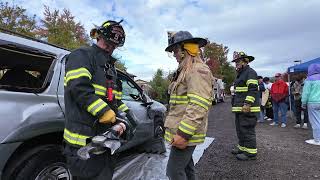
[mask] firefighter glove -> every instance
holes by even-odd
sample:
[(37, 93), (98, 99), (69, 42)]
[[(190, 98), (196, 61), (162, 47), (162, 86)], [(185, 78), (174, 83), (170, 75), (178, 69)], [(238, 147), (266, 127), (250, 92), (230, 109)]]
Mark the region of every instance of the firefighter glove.
[(100, 117), (99, 122), (102, 123), (106, 124), (107, 123), (114, 123), (116, 120), (116, 115), (114, 111), (110, 109), (110, 110), (107, 111)]
[(242, 108), (242, 112), (248, 113), (249, 111), (250, 113), (250, 109), (251, 105), (249, 104), (247, 104), (245, 103)]

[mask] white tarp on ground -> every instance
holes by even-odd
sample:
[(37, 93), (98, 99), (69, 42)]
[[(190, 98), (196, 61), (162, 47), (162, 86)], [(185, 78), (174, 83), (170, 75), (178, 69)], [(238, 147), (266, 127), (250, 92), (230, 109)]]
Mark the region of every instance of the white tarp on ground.
[[(123, 165), (117, 168), (112, 179), (117, 180), (169, 180), (166, 176), (166, 167), (168, 159), (170, 152), (170, 148), (167, 144), (167, 152), (163, 154), (150, 154), (146, 153), (135, 155), (130, 161), (123, 163)], [(215, 139), (207, 136), (203, 144), (197, 146), (193, 154), (193, 158), (195, 165), (199, 161), (204, 152), (205, 149), (209, 147), (209, 146)]]

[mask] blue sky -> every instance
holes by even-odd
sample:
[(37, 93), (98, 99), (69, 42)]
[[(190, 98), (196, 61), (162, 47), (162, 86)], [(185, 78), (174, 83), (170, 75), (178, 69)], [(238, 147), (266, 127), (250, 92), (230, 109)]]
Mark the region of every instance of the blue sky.
[(81, 22), (89, 33), (94, 24), (99, 25), (104, 21), (110, 19), (116, 20), (125, 19), (124, 27), (126, 32), (126, 42), (124, 47), (115, 52), (125, 63), (129, 72), (136, 75), (141, 79), (150, 80), (157, 69), (161, 68), (166, 72), (175, 70), (177, 66), (176, 61), (168, 56), (164, 50), (167, 45), (167, 31), (189, 30), (194, 36), (207, 37), (211, 41), (224, 44), (230, 48), (229, 57), (230, 62), (234, 50), (243, 50), (257, 59), (250, 65), (262, 76), (271, 76), (278, 72), (284, 72), (288, 66), (294, 65), (293, 60), (300, 60), (305, 61), (320, 57), (320, 11), (320, 0), (270, 0), (266, 1), (256, 0), (223, 0), (141, 0), (99, 0), (95, 1), (85, 0), (15, 0), (14, 3), (26, 8), (30, 14), (36, 14), (39, 19), (43, 16), (43, 5), (47, 5), (52, 8), (61, 9), (66, 8), (70, 10), (77, 20)]

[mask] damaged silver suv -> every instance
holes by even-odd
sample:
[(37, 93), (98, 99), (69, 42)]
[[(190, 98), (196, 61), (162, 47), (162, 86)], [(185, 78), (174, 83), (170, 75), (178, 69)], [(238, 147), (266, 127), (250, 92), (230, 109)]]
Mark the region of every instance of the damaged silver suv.
[[(4, 180), (15, 179), (19, 180), (26, 179), (34, 179), (38, 180), (47, 179), (72, 179), (70, 172), (66, 167), (65, 163), (65, 159), (62, 153), (62, 141), (65, 117), (64, 114), (64, 88), (63, 83), (65, 56), (69, 54), (69, 51), (51, 44), (1, 29), (0, 36), (0, 143), (0, 179)], [(138, 118), (139, 122), (134, 138), (128, 143), (121, 147), (119, 151), (124, 157), (129, 154), (141, 152), (149, 152), (160, 153), (166, 150), (158, 131), (163, 125), (164, 114), (166, 109), (163, 105), (150, 99), (142, 90), (126, 73), (120, 71), (118, 72), (123, 84), (123, 99), (125, 104), (135, 113)]]

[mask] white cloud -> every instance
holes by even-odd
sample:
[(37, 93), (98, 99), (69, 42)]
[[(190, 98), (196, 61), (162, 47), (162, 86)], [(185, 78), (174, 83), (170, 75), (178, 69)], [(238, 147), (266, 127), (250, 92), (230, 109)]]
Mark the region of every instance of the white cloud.
[(243, 50), (257, 59), (251, 64), (261, 75), (271, 76), (276, 72), (283, 72), (297, 59), (308, 60), (319, 56), (320, 26), (318, 19), (319, 15), (320, 1), (314, 0), (305, 1), (299, 0), (280, 0), (260, 1), (246, 0), (242, 1), (230, 0), (225, 1), (215, 0), (137, 0), (133, 1), (127, 0), (103, 0), (93, 1), (85, 0), (81, 1), (75, 0), (68, 1), (56, 0), (20, 0), (15, 2), (24, 7), (32, 14), (42, 17), (44, 3), (52, 8), (65, 8), (70, 9), (73, 15), (82, 23), (88, 31), (92, 28), (92, 24), (100, 24), (109, 18), (125, 19), (125, 28), (127, 36), (125, 45), (119, 53), (123, 60), (127, 61), (128, 71), (143, 79), (150, 80), (157, 68), (161, 68), (167, 71), (176, 69), (177, 65), (174, 59), (170, 59), (164, 50), (167, 44), (166, 30), (189, 30), (194, 36), (207, 37), (212, 41), (222, 43), (230, 48), (229, 58), (231, 58), (233, 50)]

